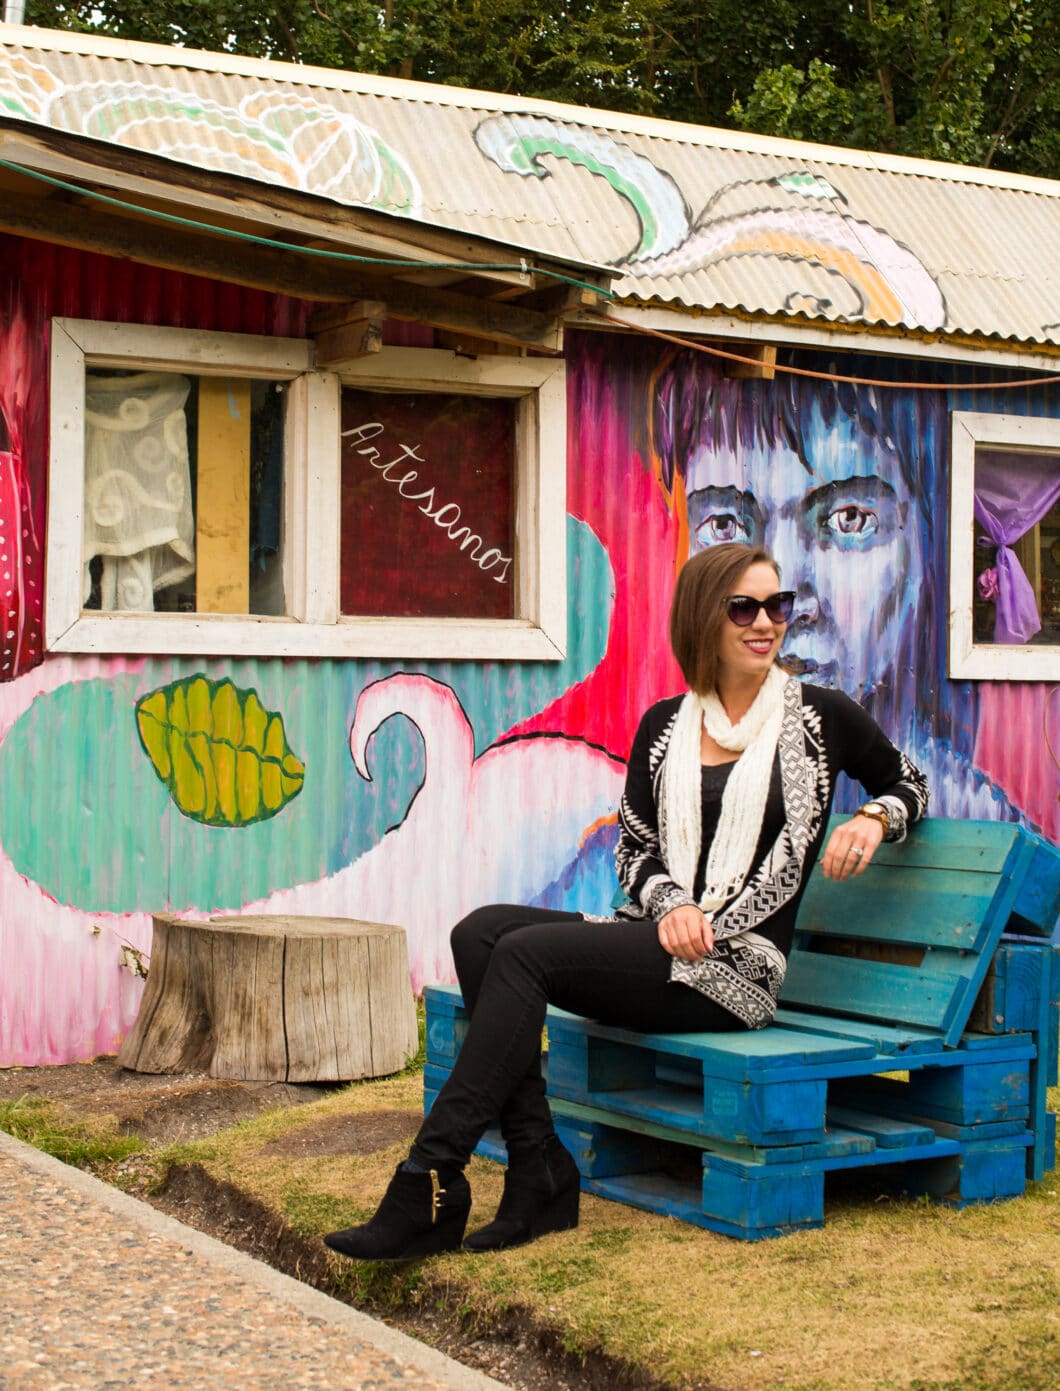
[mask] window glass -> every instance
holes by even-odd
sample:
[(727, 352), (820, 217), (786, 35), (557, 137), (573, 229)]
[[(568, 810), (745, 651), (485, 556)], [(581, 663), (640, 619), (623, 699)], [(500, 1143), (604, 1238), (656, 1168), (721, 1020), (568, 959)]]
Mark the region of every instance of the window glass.
[(517, 402), (512, 398), (438, 392), (369, 390), (344, 386), (341, 410), (341, 613), (346, 616), (509, 618), (515, 616), (514, 529)]
[(282, 537), (285, 385), (276, 381), (94, 367), (86, 372), (82, 609), (126, 613), (211, 613), (277, 616), (284, 614)]

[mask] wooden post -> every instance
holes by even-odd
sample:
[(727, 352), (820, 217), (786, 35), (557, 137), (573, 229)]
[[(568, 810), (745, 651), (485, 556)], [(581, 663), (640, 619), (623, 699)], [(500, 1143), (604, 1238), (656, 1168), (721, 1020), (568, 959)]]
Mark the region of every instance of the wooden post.
[(162, 914), (156, 917), (147, 982), (139, 1015), (118, 1056), (121, 1066), (148, 1074), (205, 1071), (216, 1077), (294, 1082), (336, 1082), (383, 1075), (400, 1070), (417, 1049), (417, 1033), (404, 928), (343, 919), (302, 917), (222, 917), (194, 922)]
[(249, 613), (250, 468), (251, 384), (248, 380), (202, 377), (199, 381), (199, 407), (196, 518), (196, 608), (201, 613)]

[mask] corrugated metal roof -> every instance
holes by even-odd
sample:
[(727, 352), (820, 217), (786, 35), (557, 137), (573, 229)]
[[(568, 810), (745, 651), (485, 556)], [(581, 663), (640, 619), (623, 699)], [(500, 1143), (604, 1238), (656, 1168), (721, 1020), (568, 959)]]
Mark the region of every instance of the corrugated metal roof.
[(139, 149), (180, 162), (297, 189), (344, 204), (372, 207), (570, 260), (614, 265), (623, 273), (614, 288), (631, 300), (717, 310), (1060, 345), (1060, 183), (777, 140), (433, 86), (0, 25), (0, 114), (14, 120)]

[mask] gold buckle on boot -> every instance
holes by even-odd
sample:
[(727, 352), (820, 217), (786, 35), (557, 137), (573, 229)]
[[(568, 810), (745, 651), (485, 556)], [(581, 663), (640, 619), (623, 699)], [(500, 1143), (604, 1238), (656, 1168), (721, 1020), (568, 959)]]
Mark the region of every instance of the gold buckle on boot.
[(438, 1214), (442, 1206), (442, 1199), (445, 1195), (447, 1190), (441, 1187), (437, 1170), (432, 1169), (429, 1171), (432, 1188), (432, 1226), (437, 1220)]

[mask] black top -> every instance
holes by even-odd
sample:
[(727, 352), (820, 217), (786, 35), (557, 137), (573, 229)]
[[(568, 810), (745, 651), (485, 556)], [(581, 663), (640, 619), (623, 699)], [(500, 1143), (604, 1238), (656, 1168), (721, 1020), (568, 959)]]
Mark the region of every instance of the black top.
[[(716, 934), (753, 930), (776, 944), (786, 954), (790, 950), (796, 914), (810, 868), (821, 854), (837, 776), (842, 771), (861, 783), (871, 797), (883, 800), (889, 812), (888, 840), (904, 840), (907, 825), (925, 812), (929, 794), (924, 776), (889, 740), (870, 715), (842, 692), (790, 680), (785, 697), (785, 717), (752, 868), (742, 889), (713, 916)], [(631, 902), (619, 911), (623, 916), (658, 919), (675, 907), (696, 901), (703, 891), (707, 855), (717, 827), (725, 785), (734, 763), (702, 769), (702, 849), (691, 896), (671, 879), (660, 843), (658, 812), (663, 763), (681, 700), (679, 695), (655, 703), (643, 716), (634, 739), (620, 811), (620, 835), (615, 857), (619, 880)], [(770, 852), (780, 839), (788, 862), (781, 870), (769, 865)]]

